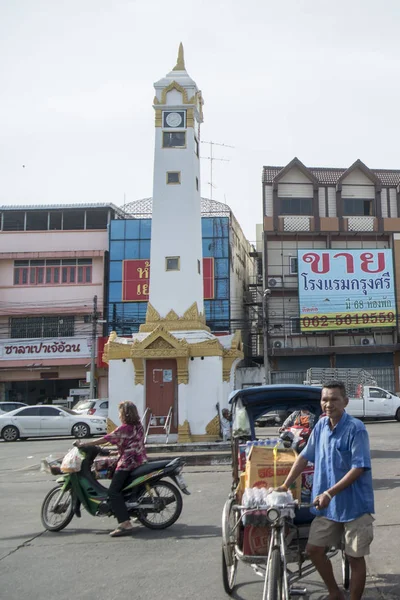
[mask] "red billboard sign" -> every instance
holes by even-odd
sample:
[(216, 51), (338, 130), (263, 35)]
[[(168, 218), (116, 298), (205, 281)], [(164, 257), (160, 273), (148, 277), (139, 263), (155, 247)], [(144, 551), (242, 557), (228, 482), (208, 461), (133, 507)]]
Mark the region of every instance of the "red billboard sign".
[(150, 260), (123, 260), (123, 267), (122, 298), (122, 301), (148, 301), (149, 297)]
[[(123, 260), (122, 301), (126, 302), (137, 301), (149, 301), (149, 296), (150, 266), (150, 261), (141, 259)], [(213, 299), (215, 295), (214, 288), (214, 257), (203, 258), (203, 277), (204, 299)]]

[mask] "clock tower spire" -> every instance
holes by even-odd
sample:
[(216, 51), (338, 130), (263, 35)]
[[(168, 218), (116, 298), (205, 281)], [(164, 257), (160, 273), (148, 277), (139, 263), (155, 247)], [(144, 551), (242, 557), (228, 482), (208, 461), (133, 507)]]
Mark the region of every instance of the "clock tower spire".
[(195, 82), (188, 74), (185, 67), (183, 46), (181, 42), (179, 49), (177, 64), (171, 72), (154, 84), (156, 94), (154, 99), (155, 119), (155, 139), (152, 224), (150, 271), (150, 308), (155, 309), (162, 319), (173, 310), (180, 319), (196, 303), (198, 313), (204, 314), (203, 301), (203, 278), (200, 179), (199, 139), (203, 100)]
[(181, 42), (179, 47), (177, 63), (173, 70), (174, 71), (184, 71), (186, 70), (185, 66), (184, 57), (184, 50), (182, 42)]

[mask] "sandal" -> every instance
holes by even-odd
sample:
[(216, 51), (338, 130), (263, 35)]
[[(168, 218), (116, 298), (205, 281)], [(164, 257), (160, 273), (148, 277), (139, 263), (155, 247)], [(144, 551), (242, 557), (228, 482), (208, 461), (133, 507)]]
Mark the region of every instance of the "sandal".
[(118, 527), (108, 535), (110, 535), (110, 537), (119, 537), (131, 535), (133, 534), (133, 527), (126, 528)]

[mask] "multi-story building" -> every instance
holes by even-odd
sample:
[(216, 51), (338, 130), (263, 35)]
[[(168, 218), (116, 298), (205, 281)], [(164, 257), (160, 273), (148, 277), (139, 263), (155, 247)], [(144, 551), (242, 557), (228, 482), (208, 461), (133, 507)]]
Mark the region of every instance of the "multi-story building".
[(396, 298), (396, 282), (400, 285), (399, 269), (400, 261), (400, 171), (371, 169), (359, 160), (347, 168), (309, 168), (296, 158), (284, 167), (265, 166), (263, 170), (263, 224), (264, 290), (269, 290), (266, 295), (264, 328), (268, 350), (268, 359), (273, 382), (286, 381), (301, 382), (308, 367), (358, 367), (367, 369), (375, 374), (380, 383), (388, 388), (399, 389), (398, 373), (399, 357)]
[[(214, 334), (232, 333), (239, 328), (242, 332), (247, 357), (251, 354), (251, 323), (257, 318), (249, 314), (255, 310), (249, 301), (249, 285), (255, 281), (256, 260), (253, 247), (246, 239), (230, 208), (225, 204), (210, 199), (202, 199), (201, 207), (204, 293), (204, 302), (206, 322)], [(109, 278), (108, 315), (109, 331), (115, 330), (119, 335), (129, 335), (138, 331), (141, 324), (145, 322), (149, 291), (151, 226), (152, 220), (152, 199), (148, 198), (133, 202), (125, 206), (127, 221), (115, 220), (110, 223), (110, 255)]]
[[(79, 204), (75, 205), (31, 206), (0, 206), (0, 400), (13, 399), (31, 403), (54, 401), (87, 394), (87, 373), (90, 369), (92, 339), (103, 334), (103, 325), (98, 323), (95, 337), (93, 331), (94, 300), (97, 296), (97, 313), (94, 317), (101, 322), (104, 308), (104, 279), (108, 250), (108, 226), (111, 221), (124, 214), (112, 204)], [(107, 371), (99, 370), (97, 374), (97, 395), (107, 397)]]

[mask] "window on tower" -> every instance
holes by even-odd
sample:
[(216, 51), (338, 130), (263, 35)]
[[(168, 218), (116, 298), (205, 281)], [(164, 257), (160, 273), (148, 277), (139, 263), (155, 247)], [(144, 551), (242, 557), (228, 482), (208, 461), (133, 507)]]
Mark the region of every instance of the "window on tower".
[(180, 184), (181, 182), (181, 173), (179, 172), (167, 172), (167, 184)]
[(195, 136), (194, 140), (195, 148), (195, 152), (198, 157), (199, 157), (199, 143), (197, 138)]
[(179, 271), (180, 269), (180, 257), (166, 257), (166, 271)]
[(179, 148), (186, 147), (186, 132), (163, 132), (163, 148)]

